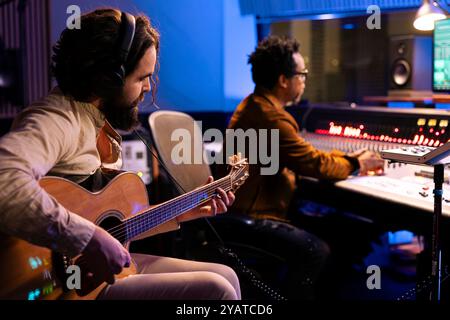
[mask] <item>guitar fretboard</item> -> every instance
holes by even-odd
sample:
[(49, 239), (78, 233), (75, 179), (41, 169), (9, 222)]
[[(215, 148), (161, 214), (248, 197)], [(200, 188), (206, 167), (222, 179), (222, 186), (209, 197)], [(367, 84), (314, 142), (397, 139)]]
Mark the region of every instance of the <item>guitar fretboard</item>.
[(123, 223), (114, 230), (107, 230), (121, 242), (126, 242), (190, 210), (210, 200), (216, 193), (217, 188), (221, 188), (226, 192), (231, 190), (231, 179), (229, 175), (205, 186), (179, 196), (162, 204), (140, 213), (133, 217), (123, 221)]

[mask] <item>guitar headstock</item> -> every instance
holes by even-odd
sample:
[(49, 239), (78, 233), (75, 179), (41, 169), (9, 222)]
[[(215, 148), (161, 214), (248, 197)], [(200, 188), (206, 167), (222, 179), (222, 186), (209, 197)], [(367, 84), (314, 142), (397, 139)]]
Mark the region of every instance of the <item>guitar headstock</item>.
[(249, 165), (246, 158), (242, 158), (241, 152), (236, 155), (230, 156), (229, 159), (229, 164), (231, 167), (230, 175), (231, 181), (232, 190), (235, 191), (243, 184), (249, 175), (248, 171)]

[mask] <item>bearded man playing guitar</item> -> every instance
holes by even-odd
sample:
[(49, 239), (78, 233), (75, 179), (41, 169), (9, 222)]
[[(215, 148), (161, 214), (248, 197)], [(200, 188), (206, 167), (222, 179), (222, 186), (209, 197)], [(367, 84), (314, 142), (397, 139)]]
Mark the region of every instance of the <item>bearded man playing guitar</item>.
[[(0, 280), (0, 299), (50, 298), (131, 299), (241, 299), (239, 281), (234, 271), (225, 265), (197, 262), (157, 256), (130, 254), (123, 244), (152, 234), (177, 229), (182, 221), (224, 213), (234, 200), (234, 195), (223, 181), (212, 183), (212, 177), (195, 197), (174, 199), (152, 211), (146, 207), (146, 197), (136, 198), (133, 191), (146, 191), (128, 173), (113, 179), (107, 191), (90, 194), (79, 186), (93, 179), (99, 168), (119, 169), (121, 164), (120, 151), (121, 136), (113, 129), (131, 130), (138, 125), (138, 105), (152, 86), (159, 47), (159, 34), (151, 25), (149, 19), (143, 15), (135, 16), (113, 9), (100, 9), (81, 16), (81, 29), (65, 29), (53, 49), (52, 70), (58, 84), (49, 95), (23, 111), (15, 120), (11, 131), (0, 139), (0, 226), (2, 246), (0, 257), (2, 264)], [(55, 269), (55, 252), (69, 258), (79, 257), (76, 262), (83, 271), (83, 280), (78, 294), (47, 287), (41, 288), (31, 270), (37, 268)], [(119, 207), (115, 214), (120, 220), (109, 232), (98, 226), (104, 216), (99, 213), (107, 209), (108, 202), (117, 202)], [(57, 283), (47, 274), (51, 287)], [(23, 270), (31, 264), (30, 272)], [(124, 277), (117, 277), (128, 270)], [(52, 179), (43, 176), (59, 176)]]

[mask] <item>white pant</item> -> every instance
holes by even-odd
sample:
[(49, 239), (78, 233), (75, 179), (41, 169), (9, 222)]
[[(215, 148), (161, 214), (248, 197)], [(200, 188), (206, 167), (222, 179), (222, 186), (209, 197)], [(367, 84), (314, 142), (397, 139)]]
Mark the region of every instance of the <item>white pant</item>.
[(202, 299), (221, 300), (240, 300), (241, 298), (239, 281), (234, 271), (227, 266), (221, 264), (201, 262), (141, 254), (131, 254), (138, 267), (138, 274), (130, 276), (126, 278), (117, 280), (113, 285), (109, 285), (99, 294), (98, 299), (105, 300), (121, 299), (141, 300), (150, 299), (154, 300), (158, 299), (171, 300), (198, 300)]

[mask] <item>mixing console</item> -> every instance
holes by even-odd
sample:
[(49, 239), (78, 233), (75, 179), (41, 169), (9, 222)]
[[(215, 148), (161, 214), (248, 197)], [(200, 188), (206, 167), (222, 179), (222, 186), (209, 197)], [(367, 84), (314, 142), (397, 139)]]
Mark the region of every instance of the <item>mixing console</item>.
[[(304, 110), (301, 115), (302, 137), (320, 150), (330, 151), (334, 149), (350, 152), (363, 148), (377, 152), (388, 149), (404, 148), (416, 145), (420, 148), (441, 146), (450, 139), (448, 126), (450, 119), (450, 114), (445, 111), (441, 111), (430, 109), (394, 109), (369, 107), (351, 108), (341, 108), (321, 106)], [(386, 162), (384, 176), (352, 176), (345, 180), (333, 184), (336, 188), (367, 196), (385, 202), (385, 204), (394, 203), (428, 212), (433, 212), (433, 167)], [(450, 170), (446, 169), (445, 174), (443, 209), (444, 216), (450, 217), (450, 187), (449, 182)]]

